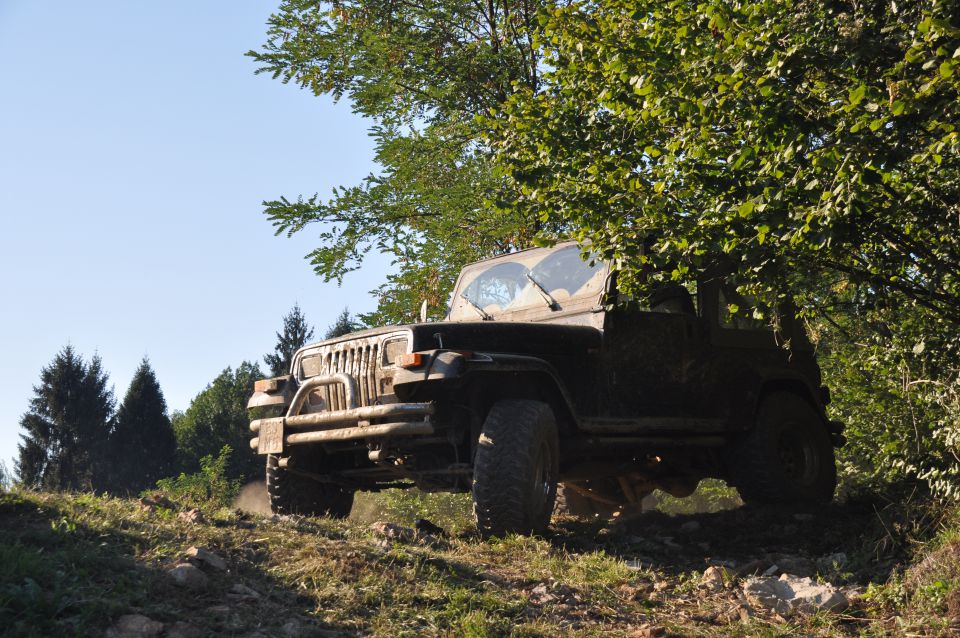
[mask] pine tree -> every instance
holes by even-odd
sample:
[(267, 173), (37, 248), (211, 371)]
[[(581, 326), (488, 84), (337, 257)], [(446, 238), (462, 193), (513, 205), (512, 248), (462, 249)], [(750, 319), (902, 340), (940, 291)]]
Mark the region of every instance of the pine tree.
[(348, 334), (357, 330), (358, 326), (353, 320), (349, 312), (348, 307), (344, 309), (333, 324), (328, 327), (325, 335), (325, 339), (330, 339)]
[(20, 481), (27, 487), (50, 490), (92, 489), (100, 486), (108, 458), (107, 442), (114, 405), (113, 394), (99, 357), (94, 356), (88, 364), (68, 345), (56, 355), (53, 361), (41, 371), (41, 383), (35, 387), (29, 410), (21, 417), (20, 425), (23, 430), (16, 469)]
[(110, 441), (112, 459), (109, 489), (114, 492), (126, 494), (136, 493), (153, 485), (160, 479), (168, 475), (172, 469), (176, 450), (176, 442), (162, 391), (148, 360), (144, 358), (136, 372), (117, 414)]
[(295, 352), (312, 338), (314, 333), (313, 328), (309, 327), (299, 305), (295, 304), (291, 311), (283, 317), (284, 324), (282, 333), (276, 333), (278, 342), (275, 348), (275, 353), (264, 355), (264, 361), (270, 369), (271, 375), (275, 377), (289, 374), (290, 366)]

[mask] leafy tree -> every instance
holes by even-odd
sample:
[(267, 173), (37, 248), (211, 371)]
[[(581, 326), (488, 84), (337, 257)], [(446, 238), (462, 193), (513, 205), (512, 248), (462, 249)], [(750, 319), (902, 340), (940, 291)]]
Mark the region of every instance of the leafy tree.
[(286, 0), (269, 20), (267, 39), (261, 50), (247, 53), (260, 65), (257, 69), (316, 93), (348, 98), (356, 112), (370, 119), (380, 173), (366, 177), (361, 184), (336, 189), (329, 200), (316, 195), (293, 200), (283, 197), (265, 203), (265, 211), (279, 233), (294, 234), (312, 223), (320, 227), (320, 246), (308, 256), (317, 273), (329, 281), (357, 268), (371, 248), (393, 256), (397, 269), (377, 291), (380, 303), (377, 311), (363, 318), (370, 323), (414, 321), (423, 299), (438, 316), (461, 263), (528, 245), (539, 224), (536, 219), (510, 212), (490, 216), (484, 204), (499, 182), (489, 169), (490, 150), (481, 140), (482, 127), (476, 116), (499, 107), (518, 86), (538, 89), (542, 64), (537, 50), (532, 46), (537, 0), (492, 0), (483, 3), (460, 0), (419, 0), (412, 2), (353, 0), (333, 2)]
[(94, 489), (101, 486), (107, 457), (106, 446), (114, 404), (112, 391), (108, 386), (108, 377), (102, 368), (101, 360), (95, 355), (88, 364), (67, 344), (41, 372), (39, 385), (35, 386), (29, 409), (21, 418), (20, 425), (23, 430), (16, 469), (20, 482), (27, 487), (48, 490), (67, 490)]
[(510, 99), (503, 112), (490, 115), (491, 141), (507, 183), (502, 199), (528, 214), (568, 226), (582, 242), (624, 266), (622, 283), (640, 288), (661, 279), (688, 280), (711, 268), (736, 271), (742, 288), (770, 303), (787, 293), (799, 299), (819, 337), (826, 378), (835, 390), (834, 413), (847, 421), (850, 446), (841, 452), (847, 475), (889, 480), (909, 476), (923, 478), (940, 494), (960, 494), (960, 401), (958, 397), (960, 298), (960, 132), (960, 17), (955, 3), (926, 0), (845, 2), (763, 1), (752, 3), (602, 0), (562, 7), (541, 16), (546, 73), (539, 90), (522, 87)]
[(357, 330), (359, 326), (354, 321), (350, 313), (348, 308), (344, 308), (342, 312), (338, 316), (335, 322), (328, 327), (324, 339), (330, 339), (349, 334)]
[(111, 467), (110, 490), (121, 493), (137, 493), (153, 485), (160, 479), (168, 475), (175, 459), (176, 442), (170, 420), (167, 415), (167, 406), (159, 384), (148, 360), (144, 358), (136, 372), (117, 413), (110, 439)]
[[(512, 96), (504, 116), (492, 119), (492, 140), (510, 184), (511, 205), (527, 214), (570, 225), (580, 239), (625, 265), (627, 284), (642, 270), (654, 273), (647, 279), (687, 279), (708, 267), (737, 268), (744, 289), (772, 300), (788, 289), (816, 289), (819, 305), (843, 301), (835, 290), (854, 284), (878, 296), (898, 295), (954, 323), (960, 322), (960, 219), (956, 202), (960, 200), (960, 55), (960, 22), (955, 3), (926, 0), (843, 2), (787, 1), (725, 2), (602, 0), (575, 4), (542, 15), (546, 74), (541, 87), (522, 87)], [(656, 238), (651, 250), (643, 250), (651, 235)]]
[(264, 356), (264, 361), (269, 368), (273, 377), (289, 374), (290, 368), (295, 352), (312, 338), (314, 333), (313, 328), (309, 327), (299, 305), (295, 304), (291, 310), (283, 319), (283, 331), (276, 333), (277, 341), (275, 352)]
[(228, 367), (194, 398), (186, 412), (176, 412), (171, 419), (177, 442), (178, 464), (181, 472), (192, 473), (201, 470), (201, 459), (208, 456), (216, 458), (226, 444), (236, 451), (230, 455), (227, 470), (227, 478), (246, 481), (262, 477), (263, 463), (249, 448), (249, 420), (246, 410), (246, 404), (253, 391), (253, 383), (264, 375), (255, 363), (242, 362), (235, 371)]

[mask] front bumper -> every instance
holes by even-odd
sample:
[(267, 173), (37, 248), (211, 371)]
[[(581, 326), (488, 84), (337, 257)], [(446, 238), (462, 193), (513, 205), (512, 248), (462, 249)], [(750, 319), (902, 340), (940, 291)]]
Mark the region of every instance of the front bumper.
[[(251, 431), (258, 435), (251, 439), (250, 446), (260, 454), (282, 455), (289, 446), (357, 440), (380, 440), (388, 438), (435, 434), (435, 429), (431, 420), (436, 408), (432, 403), (400, 403), (366, 406), (357, 406), (357, 382), (352, 376), (344, 373), (309, 378), (298, 389), (292, 400), (286, 416), (253, 420), (250, 425)], [(301, 414), (310, 392), (320, 387), (341, 385), (349, 408), (341, 410)]]

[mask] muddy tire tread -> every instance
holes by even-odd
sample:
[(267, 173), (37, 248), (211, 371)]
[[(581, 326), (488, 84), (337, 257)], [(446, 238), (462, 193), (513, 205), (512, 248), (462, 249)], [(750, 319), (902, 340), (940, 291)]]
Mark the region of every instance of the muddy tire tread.
[(529, 491), (529, 472), (533, 465), (539, 437), (547, 437), (553, 451), (554, 475), (558, 456), (556, 426), (552, 410), (548, 404), (531, 400), (501, 400), (491, 408), (483, 425), (480, 444), (477, 449), (474, 466), (473, 503), (478, 532), (484, 537), (503, 536), (508, 533), (536, 533), (546, 528), (553, 506), (554, 492), (546, 512), (531, 512), (526, 496)]
[(271, 511), (280, 515), (326, 516), (333, 518), (344, 518), (349, 515), (354, 499), (354, 492), (333, 484), (321, 483), (292, 474), (278, 465), (279, 457), (268, 454), (265, 474), (267, 490)]

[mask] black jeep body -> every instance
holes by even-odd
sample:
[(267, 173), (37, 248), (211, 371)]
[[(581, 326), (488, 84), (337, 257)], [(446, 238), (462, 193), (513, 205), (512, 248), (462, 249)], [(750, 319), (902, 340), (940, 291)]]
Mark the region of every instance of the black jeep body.
[(611, 513), (639, 507), (643, 497), (657, 487), (677, 496), (690, 494), (703, 477), (719, 477), (735, 485), (747, 502), (829, 501), (836, 483), (833, 447), (842, 444), (841, 425), (828, 419), (824, 409), (829, 400), (811, 344), (789, 309), (780, 309), (777, 330), (745, 314), (751, 303), (739, 297), (732, 277), (703, 278), (692, 293), (680, 285), (664, 287), (643, 305), (617, 294), (615, 272), (606, 264), (584, 262), (579, 247), (570, 243), (511, 254), (467, 266), (459, 277), (446, 321), (371, 329), (304, 347), (296, 354), (289, 376), (259, 382), (248, 406), (261, 416), (251, 422), (253, 449), (267, 457), (267, 486), (275, 511), (346, 516), (355, 491), (414, 486), (427, 491), (472, 491), (480, 533), (533, 532), (547, 525), (560, 484), (565, 506), (574, 513)]

